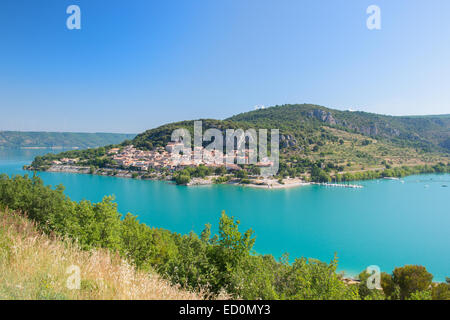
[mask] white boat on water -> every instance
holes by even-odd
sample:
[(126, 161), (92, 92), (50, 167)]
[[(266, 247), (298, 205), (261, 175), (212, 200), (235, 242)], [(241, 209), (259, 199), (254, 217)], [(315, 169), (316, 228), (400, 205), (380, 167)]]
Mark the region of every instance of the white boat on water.
[(395, 177), (384, 177), (384, 179), (393, 180), (399, 180), (399, 178)]

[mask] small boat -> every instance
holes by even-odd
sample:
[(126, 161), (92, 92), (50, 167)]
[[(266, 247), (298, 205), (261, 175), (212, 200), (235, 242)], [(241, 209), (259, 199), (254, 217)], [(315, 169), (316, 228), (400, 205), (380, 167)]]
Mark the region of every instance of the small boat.
[(442, 187), (449, 187), (446, 185), (442, 185)]

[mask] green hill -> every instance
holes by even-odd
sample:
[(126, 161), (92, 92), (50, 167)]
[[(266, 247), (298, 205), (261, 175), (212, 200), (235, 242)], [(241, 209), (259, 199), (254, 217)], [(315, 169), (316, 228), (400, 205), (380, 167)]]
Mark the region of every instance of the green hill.
[[(418, 148), (425, 151), (450, 152), (450, 115), (424, 116), (389, 116), (363, 112), (341, 111), (315, 105), (304, 104), (300, 105), (286, 105), (267, 108), (239, 114), (223, 120), (203, 119), (204, 129), (213, 128), (223, 129), (230, 128), (265, 128), (269, 129), (278, 128), (283, 136), (281, 143), (281, 148), (303, 149), (318, 142), (313, 138), (324, 128), (331, 128), (354, 134), (363, 135), (368, 137), (390, 142), (401, 147), (405, 146)], [(175, 123), (170, 123), (154, 129), (148, 130), (136, 136), (132, 143), (137, 146), (147, 149), (165, 145), (170, 139), (171, 132), (177, 128), (184, 127), (192, 131), (194, 121), (183, 121)], [(336, 140), (332, 137), (322, 135), (320, 140), (332, 140)], [(288, 142), (284, 142), (287, 138)]]
[(331, 109), (315, 105), (304, 104), (300, 105), (283, 105), (244, 113), (228, 118), (229, 121), (251, 123), (258, 127), (268, 127), (279, 128), (283, 131), (291, 132), (296, 136), (297, 140), (304, 141), (307, 135), (319, 127), (324, 126), (361, 134), (374, 138), (388, 140), (402, 146), (412, 146), (421, 148), (427, 151), (450, 151), (450, 115), (424, 116), (390, 116), (364, 112), (342, 111)]
[[(449, 162), (450, 144), (450, 115), (426, 116), (389, 116), (363, 112), (341, 111), (316, 105), (302, 104), (276, 106), (235, 115), (222, 121), (209, 119), (203, 120), (203, 130), (210, 128), (224, 129), (228, 128), (257, 129), (264, 128), (269, 129), (276, 128), (280, 129), (280, 164), (279, 177), (301, 177), (306, 179), (314, 175), (313, 180), (341, 179), (366, 179), (378, 177), (382, 175), (400, 175), (417, 172), (430, 172), (434, 170), (426, 166)], [(185, 127), (193, 134), (193, 121), (184, 121), (165, 125), (139, 134), (131, 143), (142, 149), (152, 149), (164, 145), (170, 141), (172, 131), (177, 128)], [(325, 173), (320, 170), (313, 170), (314, 167), (324, 169)], [(390, 168), (399, 168), (391, 173)], [(409, 169), (399, 167), (410, 167)]]
[(128, 139), (133, 139), (135, 134), (100, 133), (84, 133), (62, 132), (32, 132), (10, 131), (0, 131), (0, 148), (50, 148), (54, 147), (71, 148), (93, 148), (111, 144), (116, 144)]
[[(445, 172), (450, 162), (450, 117), (446, 115), (434, 116), (389, 116), (363, 112), (341, 111), (314, 105), (305, 104), (277, 106), (239, 114), (223, 120), (202, 119), (203, 131), (210, 128), (224, 129), (280, 129), (280, 167), (277, 178), (294, 177), (316, 181), (372, 179), (384, 176), (401, 176), (407, 174), (427, 172)], [(78, 158), (82, 164), (92, 166), (92, 173), (97, 168), (121, 169), (128, 170), (115, 163), (107, 152), (114, 145), (109, 145), (104, 148), (71, 151), (57, 155), (50, 155), (36, 158), (30, 168), (44, 170), (49, 168), (52, 161), (64, 158)], [(194, 120), (166, 124), (139, 134), (132, 140), (125, 141), (118, 146), (132, 145), (141, 150), (153, 150), (165, 146), (171, 139), (172, 132), (178, 128), (187, 128), (193, 137)]]

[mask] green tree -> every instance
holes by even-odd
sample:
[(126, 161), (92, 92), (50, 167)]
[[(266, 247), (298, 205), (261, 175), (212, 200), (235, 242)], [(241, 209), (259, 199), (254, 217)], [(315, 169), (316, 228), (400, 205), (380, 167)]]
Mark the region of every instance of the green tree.
[(223, 175), (227, 173), (227, 171), (225, 167), (226, 166), (219, 166), (221, 167), (217, 167), (215, 170), (215, 174), (218, 175)]
[(433, 285), (432, 290), (432, 299), (435, 300), (450, 300), (450, 291), (449, 284), (447, 283), (440, 283), (436, 285)]
[(432, 300), (432, 295), (431, 290), (425, 290), (421, 291), (416, 291), (411, 293), (407, 298), (407, 300)]
[[(406, 265), (403, 267), (399, 267), (394, 269), (391, 279), (393, 283), (389, 283), (387, 276), (388, 284), (384, 294), (393, 297), (395, 292), (395, 286), (397, 286), (399, 291), (399, 299), (403, 300), (408, 299), (410, 295), (418, 291), (422, 291), (429, 290), (431, 286), (433, 276), (427, 271), (425, 267), (416, 265)], [(382, 282), (383, 290), (385, 288)]]
[(311, 180), (317, 182), (330, 182), (331, 180), (331, 178), (329, 174), (322, 169), (314, 165), (311, 171)]
[(239, 178), (243, 179), (248, 177), (248, 174), (246, 170), (240, 170), (236, 172), (235, 175), (238, 179)]
[(398, 287), (394, 282), (391, 275), (385, 272), (381, 272), (381, 284), (383, 291), (387, 298), (394, 299), (398, 298)]

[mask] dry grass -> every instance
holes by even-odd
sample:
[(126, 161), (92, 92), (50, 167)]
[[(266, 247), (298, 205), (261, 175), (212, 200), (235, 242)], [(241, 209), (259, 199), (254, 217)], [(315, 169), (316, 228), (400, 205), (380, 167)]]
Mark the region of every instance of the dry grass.
[[(45, 235), (37, 231), (36, 227), (27, 219), (20, 215), (7, 211), (0, 212), (0, 299), (162, 299), (202, 299), (202, 293), (191, 292), (172, 286), (156, 274), (136, 271), (135, 268), (119, 257), (104, 250), (82, 251), (75, 245), (67, 241)], [(80, 267), (81, 283), (80, 289), (69, 289), (66, 282), (72, 273), (67, 273), (68, 268), (73, 265)]]
[[(391, 142), (378, 140), (359, 134), (328, 127), (321, 127), (329, 133), (343, 140), (342, 146), (339, 142), (328, 142), (319, 148), (316, 152), (310, 151), (306, 158), (315, 161), (322, 159), (335, 164), (345, 166), (345, 172), (353, 172), (371, 170), (384, 169), (383, 161), (387, 161), (392, 167), (422, 165), (426, 164), (433, 165), (442, 162), (446, 163), (450, 160), (448, 156), (440, 153), (429, 153), (421, 152), (412, 147), (400, 147)], [(363, 140), (368, 140), (372, 142), (367, 145), (363, 145)], [(320, 132), (315, 136), (320, 139)], [(292, 151), (289, 155), (296, 155)], [(351, 161), (351, 166), (346, 165)]]

